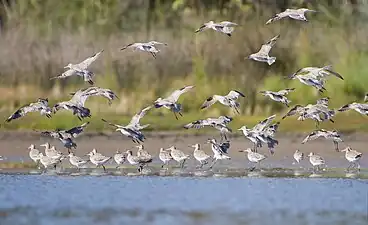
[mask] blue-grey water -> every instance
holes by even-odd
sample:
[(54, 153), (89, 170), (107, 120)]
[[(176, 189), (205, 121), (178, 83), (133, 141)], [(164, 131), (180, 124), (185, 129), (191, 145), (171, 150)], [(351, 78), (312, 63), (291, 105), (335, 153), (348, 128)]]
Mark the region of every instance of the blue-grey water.
[(121, 176), (60, 176), (13, 174), (0, 174), (0, 225), (44, 224), (77, 225), (88, 224), (158, 224), (162, 225), (181, 224), (209, 224), (213, 225), (234, 224), (274, 224), (368, 224), (368, 182), (364, 179), (309, 178), (231, 177), (207, 177)]

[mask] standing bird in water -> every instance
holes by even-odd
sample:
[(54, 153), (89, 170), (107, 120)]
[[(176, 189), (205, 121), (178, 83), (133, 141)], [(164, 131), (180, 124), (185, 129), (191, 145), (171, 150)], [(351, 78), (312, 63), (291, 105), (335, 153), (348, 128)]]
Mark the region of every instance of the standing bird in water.
[(300, 161), (304, 159), (304, 153), (297, 149), (293, 155), (293, 156), (295, 160), (299, 165)]
[(182, 88), (171, 93), (168, 97), (164, 98), (158, 98), (154, 103), (155, 108), (159, 108), (164, 107), (170, 110), (174, 113), (176, 119), (178, 119), (177, 115), (175, 114), (177, 113), (181, 116), (182, 116), (181, 112), (182, 108), (182, 105), (178, 103), (177, 102), (180, 96), (185, 93), (191, 90), (195, 86), (186, 86)]

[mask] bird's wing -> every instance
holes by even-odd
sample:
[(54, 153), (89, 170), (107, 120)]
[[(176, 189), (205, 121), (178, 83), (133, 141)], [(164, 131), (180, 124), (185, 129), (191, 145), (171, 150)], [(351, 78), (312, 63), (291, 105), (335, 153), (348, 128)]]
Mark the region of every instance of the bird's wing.
[(298, 13), (290, 13), (288, 16), (293, 19), (306, 21), (305, 16)]
[(178, 90), (176, 90), (167, 98), (166, 99), (173, 103), (177, 102), (179, 98), (182, 94), (187, 92), (193, 88), (195, 87), (193, 86), (186, 86)]
[(72, 128), (66, 131), (65, 132), (73, 136), (74, 137), (75, 137), (84, 131), (84, 128), (91, 122), (87, 122), (79, 126), (75, 127)]
[(283, 119), (287, 118), (286, 117), (295, 115), (297, 113), (299, 106), (297, 105), (295, 106), (288, 111), (287, 114), (286, 114), (281, 118)]
[(184, 128), (188, 129), (191, 128), (199, 129), (204, 127), (203, 120), (198, 120), (194, 121), (185, 125), (184, 124)]
[(226, 27), (235, 26), (239, 25), (236, 23), (227, 21), (223, 21), (218, 24)]
[(209, 28), (204, 24), (196, 30), (195, 33), (201, 32)]
[(245, 97), (246, 96), (242, 93), (236, 90), (231, 90), (226, 97), (231, 99), (233, 100), (237, 100), (241, 95), (241, 97)]
[(188, 129), (191, 128), (199, 129), (205, 127), (206, 125), (210, 125), (207, 122), (207, 120), (196, 120), (198, 121), (194, 121), (185, 125), (184, 124), (184, 128)]
[[(73, 103), (77, 105), (83, 106), (84, 107), (85, 102), (87, 99), (89, 97), (94, 95), (94, 92), (90, 92), (92, 91), (88, 88), (84, 88), (86, 89), (82, 89), (76, 92), (75, 92), (73, 96), (69, 102)], [(88, 93), (89, 92), (91, 93)]]
[(93, 62), (97, 60), (100, 55), (104, 50), (100, 50), (102, 51), (96, 53), (90, 57), (89, 57), (80, 63), (75, 66), (84, 70), (86, 70)]
[(76, 71), (72, 69), (68, 69), (68, 70), (62, 73), (62, 74), (55, 77), (51, 77), (50, 80), (57, 79), (61, 79), (66, 78), (72, 76), (76, 74), (75, 72)]
[(308, 135), (302, 142), (302, 144), (304, 144), (309, 141), (311, 140), (315, 140), (316, 139), (320, 136), (320, 132), (316, 131), (314, 131)]
[(279, 20), (287, 16), (288, 16), (286, 12), (286, 11), (279, 13), (275, 15), (266, 22), (266, 25), (278, 20)]
[(278, 35), (274, 37), (266, 43), (262, 45), (259, 51), (257, 52), (260, 54), (264, 55), (268, 55), (272, 48), (275, 44), (280, 35)]
[(257, 133), (262, 131), (271, 124), (272, 120), (277, 116), (275, 115), (273, 115), (261, 121), (253, 127), (252, 131)]
[(209, 107), (214, 104), (214, 103), (218, 100), (212, 97), (214, 96), (207, 98), (203, 104), (201, 105), (200, 109), (205, 109)]
[(275, 93), (278, 95), (284, 95), (282, 96), (286, 95), (295, 90), (295, 88), (286, 88), (286, 89), (278, 91), (278, 92)]
[(19, 109), (10, 116), (7, 118), (6, 122), (10, 122), (12, 120), (25, 116), (26, 114), (30, 112), (34, 112), (40, 109), (39, 108), (37, 105), (32, 105), (35, 103), (31, 103), (31, 104), (20, 107)]
[(352, 104), (347, 104), (343, 106), (338, 109), (338, 111), (341, 111), (339, 112), (350, 110), (350, 105)]
[(139, 124), (140, 119), (142, 119), (146, 114), (153, 106), (149, 106), (143, 109), (133, 116), (128, 126), (130, 125), (134, 126), (138, 124)]
[(129, 44), (124, 46), (119, 50), (124, 50), (128, 48), (132, 48), (136, 47), (140, 44), (142, 43), (131, 43)]
[(106, 123), (110, 125), (111, 126), (113, 126), (117, 128), (125, 128), (123, 126), (116, 124), (110, 123), (112, 122), (106, 121), (106, 120), (102, 118), (101, 120)]
[(341, 79), (341, 80), (345, 80), (344, 79), (341, 74), (338, 73), (332, 70), (332, 66), (330, 65), (323, 67), (323, 71), (324, 70), (329, 73)]

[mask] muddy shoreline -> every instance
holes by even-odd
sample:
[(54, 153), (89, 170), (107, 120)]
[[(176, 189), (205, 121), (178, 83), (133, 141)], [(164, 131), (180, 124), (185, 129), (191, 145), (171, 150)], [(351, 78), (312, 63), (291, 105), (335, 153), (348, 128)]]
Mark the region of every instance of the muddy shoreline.
[[(348, 164), (344, 157), (344, 153), (336, 152), (332, 142), (321, 138), (301, 145), (301, 142), (308, 133), (278, 133), (276, 137), (279, 142), (274, 155), (270, 155), (265, 146), (258, 151), (268, 156), (264, 163), (274, 166), (288, 167), (292, 164), (294, 151), (298, 149), (307, 154), (312, 151), (324, 157), (328, 166), (335, 167), (346, 167)], [(21, 161), (28, 162), (28, 148), (32, 143), (40, 150), (44, 149), (38, 145), (48, 142), (53, 145), (59, 150), (66, 153), (66, 151), (58, 140), (47, 137), (41, 137), (38, 132), (11, 131), (9, 132), (0, 132), (0, 155), (6, 157), (8, 161)], [(181, 132), (144, 132), (147, 138), (144, 144), (145, 148), (153, 155), (157, 157), (160, 147), (167, 148), (173, 145), (189, 154), (194, 150), (187, 146), (199, 142), (207, 153), (213, 155), (209, 144), (204, 144), (208, 138), (214, 137), (219, 138), (219, 134), (189, 134)], [(130, 149), (136, 152), (135, 144), (129, 139), (116, 132), (96, 133), (87, 132), (76, 139), (77, 146), (76, 154), (83, 156), (94, 148), (105, 155), (112, 156), (117, 150), (124, 151)], [(249, 141), (239, 134), (230, 136), (231, 146), (229, 155), (233, 158), (230, 162), (223, 162), (224, 166), (238, 166), (247, 164), (247, 160), (244, 154), (238, 151), (253, 146)], [(364, 154), (360, 162), (363, 169), (368, 167), (368, 152), (367, 147), (368, 134), (362, 133), (343, 134), (344, 143), (340, 144), (342, 148), (348, 145)], [(308, 160), (304, 160), (303, 165), (310, 166)], [(193, 158), (190, 163), (195, 164)], [(156, 158), (155, 163), (160, 163)]]

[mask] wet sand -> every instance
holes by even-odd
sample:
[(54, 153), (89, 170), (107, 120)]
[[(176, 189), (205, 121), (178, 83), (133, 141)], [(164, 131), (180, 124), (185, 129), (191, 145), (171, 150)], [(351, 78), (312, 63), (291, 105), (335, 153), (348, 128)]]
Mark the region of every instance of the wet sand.
[[(280, 167), (284, 168), (295, 167), (293, 164), (293, 153), (297, 148), (306, 154), (312, 151), (320, 155), (325, 158), (328, 167), (332, 167), (343, 168), (348, 166), (348, 162), (344, 159), (344, 153), (335, 151), (334, 146), (332, 142), (321, 138), (304, 144), (300, 144), (303, 139), (307, 134), (293, 134), (279, 133), (276, 138), (279, 142), (274, 155), (270, 155), (266, 147), (259, 150), (259, 152), (268, 156), (268, 158), (262, 164), (268, 167)], [(46, 137), (41, 137), (38, 133), (32, 132), (2, 132), (0, 135), (0, 155), (6, 157), (6, 161), (15, 162), (29, 162), (28, 151), (29, 144), (34, 144), (40, 150), (44, 149), (38, 145), (48, 142), (56, 147), (60, 151), (68, 153), (58, 140)], [(147, 140), (144, 143), (145, 149), (149, 151), (152, 155), (156, 156), (154, 163), (160, 163), (157, 158), (160, 147), (168, 148), (173, 145), (189, 154), (194, 149), (187, 146), (199, 142), (207, 153), (212, 155), (211, 146), (205, 143), (207, 139), (212, 137), (219, 138), (218, 135), (210, 135), (206, 134), (196, 135), (177, 133), (160, 132), (150, 133), (146, 133)], [(129, 149), (136, 151), (135, 144), (129, 139), (117, 133), (86, 133), (77, 138), (76, 142), (78, 146), (75, 152), (78, 155), (83, 156), (94, 148), (105, 155), (112, 156), (116, 150), (125, 151)], [(242, 136), (233, 136), (229, 138), (231, 141), (231, 146), (229, 155), (232, 157), (232, 161), (221, 162), (221, 165), (231, 168), (248, 167), (249, 165), (244, 154), (237, 151), (253, 146), (250, 142)], [(364, 154), (360, 162), (362, 168), (368, 168), (368, 152), (367, 148), (368, 134), (358, 134), (347, 134), (343, 136), (345, 142), (340, 145), (340, 149), (348, 145)], [(305, 167), (310, 166), (308, 160), (304, 160), (301, 164)], [(192, 158), (187, 164), (192, 164), (196, 163)]]

